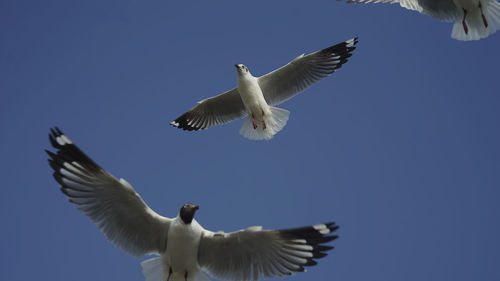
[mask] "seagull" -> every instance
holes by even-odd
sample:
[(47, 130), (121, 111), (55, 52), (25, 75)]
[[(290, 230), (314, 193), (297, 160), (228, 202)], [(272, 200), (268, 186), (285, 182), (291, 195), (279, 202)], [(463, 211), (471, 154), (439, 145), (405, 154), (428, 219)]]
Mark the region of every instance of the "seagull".
[(93, 221), (111, 243), (136, 257), (153, 254), (157, 255), (142, 262), (142, 271), (147, 281), (210, 281), (206, 273), (221, 280), (247, 281), (270, 277), (282, 276), (305, 271), (305, 267), (316, 265), (316, 260), (325, 257), (333, 247), (325, 244), (339, 237), (332, 233), (339, 228), (334, 222), (323, 223), (305, 227), (279, 230), (264, 230), (258, 225), (234, 232), (226, 233), (221, 231), (215, 232), (204, 229), (193, 217), (200, 207), (189, 203), (182, 205), (176, 218), (163, 217), (152, 210), (126, 180), (118, 179), (103, 169), (83, 152), (65, 135), (55, 126), (48, 135), (52, 146), (56, 149), (56, 153), (46, 150), (49, 156), (49, 163), (54, 171), (53, 176), (60, 185), (61, 190), (75, 206)]
[(302, 54), (284, 66), (260, 77), (254, 77), (250, 72), (248, 67), (242, 64), (236, 64), (237, 80), (237, 87), (216, 96), (202, 100), (193, 108), (170, 123), (172, 125), (178, 128), (189, 131), (206, 129), (216, 125), (227, 123), (247, 116), (239, 132), (244, 137), (253, 140), (269, 140), (287, 124), (290, 112), (273, 106), (282, 103), (305, 90), (313, 84), (330, 75), (343, 65), (351, 55), (357, 42), (357, 37), (319, 51), (306, 55)]
[[(500, 3), (495, 0), (347, 0), (348, 3), (399, 3), (401, 6), (410, 10), (414, 10), (440, 20), (450, 22), (455, 22), (452, 31), (451, 37), (455, 39), (463, 41), (478, 40), (487, 37), (495, 32), (500, 28)], [(344, 0), (336, 0), (339, 1), (346, 1)]]

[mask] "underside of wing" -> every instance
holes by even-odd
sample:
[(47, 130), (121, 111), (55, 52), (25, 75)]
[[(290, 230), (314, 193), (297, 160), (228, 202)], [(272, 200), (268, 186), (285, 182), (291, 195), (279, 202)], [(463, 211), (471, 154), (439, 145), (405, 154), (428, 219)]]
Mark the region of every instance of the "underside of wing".
[(65, 135), (58, 129), (51, 129), (49, 136), (51, 144), (57, 151), (56, 153), (46, 150), (50, 157), (49, 162), (54, 171), (53, 176), (61, 186), (61, 190), (76, 207), (90, 218), (112, 243), (129, 253), (138, 257), (151, 253), (162, 253), (166, 250), (167, 234), (171, 219), (159, 215), (149, 208), (130, 184), (123, 179), (118, 180), (103, 169), (87, 156)]
[(357, 43), (357, 37), (310, 54), (300, 56), (284, 66), (265, 75), (258, 78), (258, 82), (261, 88), (267, 103), (271, 105), (277, 105), (287, 100), (300, 93), (318, 81), (332, 74), (343, 65), (352, 54), (350, 53), (354, 50)]
[(457, 10), (455, 5), (453, 1), (447, 0), (419, 0), (419, 3), (422, 8), (422, 13), (432, 17), (439, 20), (451, 22), (455, 20)]
[(388, 3), (392, 4), (399, 3), (401, 7), (403, 7), (410, 10), (414, 10), (420, 12), (422, 11), (422, 8), (419, 3), (422, 0), (336, 0), (339, 1), (344, 1), (348, 3)]
[(257, 280), (263, 277), (271, 277), (282, 276), (304, 271), (304, 267), (316, 265), (316, 260), (326, 256), (326, 251), (334, 248), (325, 244), (337, 238), (338, 236), (330, 234), (338, 228), (333, 222), (300, 228), (281, 230), (264, 230), (260, 227), (253, 227), (232, 233), (216, 232), (218, 233), (208, 232), (202, 236), (198, 256), (199, 264), (217, 279), (238, 281)]
[(419, 12), (440, 20), (445, 21), (453, 21), (455, 17), (456, 9), (455, 4), (450, 0), (336, 0), (339, 1), (345, 1), (348, 3), (389, 3), (393, 4), (395, 3), (399, 3), (401, 7)]
[(245, 113), (245, 109), (237, 88), (231, 90), (224, 93), (204, 100), (194, 107), (170, 123), (172, 125), (177, 128), (190, 131), (207, 129), (216, 125), (224, 124), (243, 117)]

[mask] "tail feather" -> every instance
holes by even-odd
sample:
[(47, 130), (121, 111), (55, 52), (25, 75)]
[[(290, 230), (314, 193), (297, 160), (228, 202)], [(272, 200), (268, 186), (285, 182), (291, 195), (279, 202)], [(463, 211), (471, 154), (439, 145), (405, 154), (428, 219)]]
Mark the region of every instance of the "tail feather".
[[(141, 262), (142, 270), (143, 274), (147, 281), (166, 281), (167, 279), (170, 281), (185, 281), (184, 274), (182, 273), (174, 273), (169, 277), (168, 275), (169, 273), (167, 269), (168, 266), (165, 266), (164, 259), (160, 256), (156, 256), (158, 257), (151, 258)], [(199, 270), (193, 272), (189, 272), (188, 276), (187, 281), (211, 281), (209, 277), (205, 273)]]
[(192, 273), (191, 272), (189, 277), (188, 275), (188, 281), (211, 281), (210, 279), (203, 271), (199, 270), (196, 272)]
[(142, 270), (142, 272), (146, 279), (146, 281), (163, 281), (167, 280), (168, 274), (165, 270), (163, 266), (163, 264), (162, 257), (158, 256), (158, 257), (151, 258), (141, 262)]
[(455, 39), (463, 41), (478, 40), (487, 37), (491, 34), (495, 33), (500, 27), (500, 3), (495, 0), (488, 1), (483, 1), (484, 6), (483, 8), (483, 12), (487, 22), (487, 26), (484, 24), (481, 13), (479, 8), (472, 11), (468, 11), (466, 18), (466, 23), (468, 28), (468, 32), (465, 31), (462, 21), (464, 13), (462, 9), (459, 8), (456, 15), (451, 37)]
[(263, 128), (263, 126), (258, 126), (254, 130), (252, 119), (249, 115), (244, 122), (240, 129), (239, 133), (246, 138), (252, 140), (268, 140), (272, 138), (275, 134), (282, 130), (287, 123), (289, 116), (290, 112), (286, 110), (280, 108), (274, 107), (270, 107), (271, 111), (271, 115), (265, 115), (264, 118), (266, 125), (266, 129)]
[(490, 33), (488, 34), (492, 34), (495, 32), (499, 29), (500, 29), (500, 3), (495, 0), (488, 2), (488, 4), (486, 13), (486, 17), (488, 21)]

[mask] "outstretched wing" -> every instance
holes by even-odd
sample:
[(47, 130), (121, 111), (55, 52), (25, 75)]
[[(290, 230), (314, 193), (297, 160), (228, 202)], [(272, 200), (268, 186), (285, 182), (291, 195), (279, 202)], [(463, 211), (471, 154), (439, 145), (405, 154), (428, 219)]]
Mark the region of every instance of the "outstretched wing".
[(193, 108), (170, 123), (172, 125), (181, 129), (190, 131), (206, 129), (216, 125), (227, 123), (245, 116), (245, 108), (240, 96), (237, 88), (233, 88), (233, 89), (219, 95), (200, 101), (198, 105)]
[(422, 9), (422, 13), (437, 19), (450, 22), (455, 20), (457, 9), (454, 2), (449, 0), (419, 0), (418, 2)]
[[(422, 12), (422, 8), (420, 4), (418, 3), (422, 0), (370, 0), (336, 0), (339, 1), (345, 1), (348, 3), (388, 3), (392, 4), (399, 3), (402, 7), (420, 12)], [(443, 1), (441, 0), (429, 0), (432, 1)], [(443, 0), (446, 1), (450, 1), (448, 0)]]
[(306, 55), (301, 55), (286, 65), (267, 74), (258, 78), (258, 82), (260, 86), (267, 103), (271, 105), (277, 105), (284, 102), (303, 91), (320, 80), (330, 75), (343, 65), (351, 55), (351, 53), (355, 48), (354, 46), (357, 42), (357, 37), (316, 52)]
[(254, 227), (230, 233), (219, 232), (215, 233), (207, 231), (203, 234), (200, 242), (198, 254), (198, 262), (209, 274), (218, 279), (239, 281), (256, 280), (266, 277), (282, 276), (304, 271), (304, 267), (317, 264), (315, 260), (326, 256), (326, 252), (334, 247), (323, 245), (337, 238), (337, 235), (331, 235), (338, 227), (332, 222), (307, 227), (281, 230), (264, 230), (260, 227)]
[(56, 153), (46, 150), (50, 157), (49, 162), (54, 171), (53, 176), (61, 186), (61, 190), (77, 208), (83, 212), (90, 218), (112, 243), (129, 253), (138, 257), (151, 253), (161, 253), (166, 250), (167, 234), (171, 219), (159, 215), (149, 208), (132, 186), (123, 179), (119, 180), (104, 170), (85, 154), (66, 136), (57, 128), (51, 130), (49, 137), (52, 146), (57, 149)]
[(407, 9), (416, 11), (427, 15), (440, 20), (445, 21), (453, 21), (456, 15), (456, 7), (453, 1), (447, 0), (336, 0), (339, 1), (345, 1), (348, 3), (392, 3), (390, 4), (399, 3), (403, 7)]

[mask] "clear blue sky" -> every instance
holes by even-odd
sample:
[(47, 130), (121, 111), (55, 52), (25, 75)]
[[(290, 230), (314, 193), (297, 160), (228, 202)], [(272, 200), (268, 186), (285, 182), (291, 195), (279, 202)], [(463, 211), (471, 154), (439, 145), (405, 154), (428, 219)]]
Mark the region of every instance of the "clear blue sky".
[[(461, 42), (450, 39), (452, 25), (391, 5), (350, 5), (332, 0), (300, 1), (145, 1), (0, 1), (0, 104), (2, 193), (1, 200), (0, 276), (2, 280), (143, 280), (139, 261), (111, 245), (87, 218), (68, 203), (53, 179), (43, 149), (49, 148), (48, 129), (57, 124), (87, 154), (115, 176), (127, 179), (156, 212), (173, 218), (185, 201), (201, 205), (197, 219), (206, 229), (232, 231), (256, 224), (269, 228), (287, 228), (334, 220), (340, 225), (334, 251), (307, 272), (280, 280), (396, 281), (427, 280), (500, 280), (500, 112), (499, 69), (500, 32), (478, 42)], [(252, 142), (237, 134), (241, 121), (199, 132), (185, 132), (167, 125), (199, 101), (234, 87), (236, 83), (235, 63), (245, 63), (255, 75), (262, 75), (286, 63), (301, 54), (315, 51), (359, 35), (359, 45), (350, 61), (332, 76), (324, 79), (304, 93), (279, 106), (292, 112), (287, 126), (270, 141)]]

